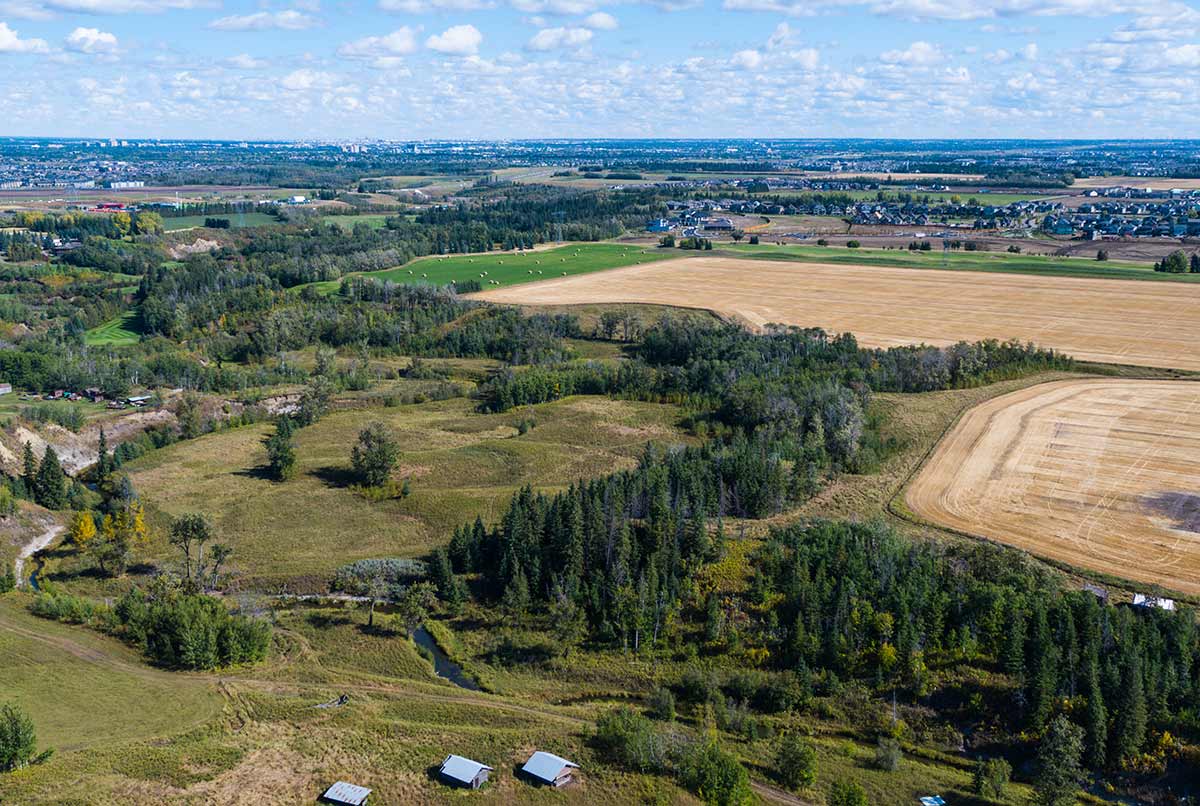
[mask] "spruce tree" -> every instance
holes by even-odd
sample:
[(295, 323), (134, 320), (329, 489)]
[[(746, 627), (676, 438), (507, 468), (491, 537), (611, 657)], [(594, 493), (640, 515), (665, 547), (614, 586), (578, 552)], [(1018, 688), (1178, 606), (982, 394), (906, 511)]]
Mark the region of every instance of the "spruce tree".
[(1121, 692), (1117, 714), (1114, 720), (1115, 733), (1113, 739), (1113, 760), (1114, 764), (1139, 752), (1145, 740), (1147, 725), (1147, 710), (1140, 656), (1135, 647), (1127, 646), (1122, 659)]
[(1086, 762), (1088, 767), (1094, 771), (1102, 770), (1105, 764), (1107, 748), (1107, 714), (1100, 682), (1099, 663), (1094, 653), (1089, 662), (1086, 684), (1087, 703), (1085, 736), (1086, 740)]
[(1083, 749), (1083, 731), (1060, 714), (1051, 723), (1038, 749), (1037, 756), (1037, 771), (1034, 783), (1034, 802), (1040, 806), (1074, 806), (1079, 788), (1079, 782), (1082, 777), (1081, 760)]
[(46, 508), (53, 510), (62, 509), (66, 506), (67, 501), (66, 478), (53, 447), (48, 445), (46, 449), (41, 463), (37, 471), (35, 486), (37, 503)]
[(25, 496), (31, 500), (37, 500), (37, 464), (32, 447), (29, 442), (25, 442), (23, 450), (23, 466), (22, 479), (25, 490)]

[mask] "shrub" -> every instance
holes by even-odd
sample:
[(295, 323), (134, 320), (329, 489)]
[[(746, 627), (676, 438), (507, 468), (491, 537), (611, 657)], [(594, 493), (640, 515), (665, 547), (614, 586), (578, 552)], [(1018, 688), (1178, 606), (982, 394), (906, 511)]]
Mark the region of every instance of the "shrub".
[(674, 721), (676, 717), (676, 705), (675, 696), (668, 687), (658, 687), (652, 692), (649, 702), (649, 714), (656, 719), (664, 721)]
[(30, 606), (30, 611), (40, 617), (65, 623), (82, 624), (89, 623), (96, 613), (96, 606), (91, 602), (84, 598), (65, 593), (42, 592), (37, 595)]
[(846, 244), (847, 248), (855, 249), (861, 246), (860, 242), (857, 240), (849, 240)]
[(36, 735), (33, 722), (18, 705), (6, 704), (0, 708), (0, 772), (7, 772), (23, 768), (32, 763), (41, 763), (50, 757), (53, 751), (47, 751), (39, 755), (36, 754)]
[(816, 751), (812, 743), (795, 733), (784, 735), (779, 743), (776, 755), (776, 770), (779, 780), (790, 789), (797, 789), (811, 786), (816, 782), (817, 772), (817, 758)]
[(666, 757), (664, 743), (655, 731), (653, 724), (648, 718), (623, 705), (603, 715), (597, 723), (596, 744), (604, 755), (611, 761), (628, 769), (639, 772), (658, 772), (664, 770)]
[(974, 769), (973, 780), (973, 789), (975, 794), (984, 797), (994, 799), (1002, 799), (1011, 777), (1012, 767), (1004, 758), (992, 758), (978, 761)]
[(696, 793), (707, 803), (722, 806), (733, 806), (752, 802), (753, 798), (747, 771), (735, 757), (721, 749), (714, 740), (693, 747), (683, 759), (680, 766), (680, 779), (684, 786)]
[(881, 769), (890, 772), (895, 771), (898, 767), (902, 758), (902, 752), (897, 740), (891, 737), (881, 737), (877, 744), (874, 761), (876, 766)]
[(859, 785), (853, 782), (837, 781), (831, 787), (827, 800), (827, 806), (870, 806), (865, 790)]

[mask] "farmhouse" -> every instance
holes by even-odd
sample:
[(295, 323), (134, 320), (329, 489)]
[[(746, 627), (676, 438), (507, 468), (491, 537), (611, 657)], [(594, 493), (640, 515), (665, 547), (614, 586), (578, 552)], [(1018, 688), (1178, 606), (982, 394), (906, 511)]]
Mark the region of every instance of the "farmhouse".
[(556, 755), (542, 751), (535, 751), (521, 769), (521, 772), (541, 783), (558, 788), (574, 781), (573, 770), (579, 769), (578, 765)]
[(327, 789), (320, 798), (323, 802), (348, 806), (364, 806), (367, 802), (372, 790), (367, 788), (341, 781), (338, 781)]
[(494, 771), (491, 767), (470, 759), (451, 754), (446, 757), (440, 768), (439, 773), (443, 780), (453, 785), (474, 789), (480, 789), (487, 781), (489, 772)]

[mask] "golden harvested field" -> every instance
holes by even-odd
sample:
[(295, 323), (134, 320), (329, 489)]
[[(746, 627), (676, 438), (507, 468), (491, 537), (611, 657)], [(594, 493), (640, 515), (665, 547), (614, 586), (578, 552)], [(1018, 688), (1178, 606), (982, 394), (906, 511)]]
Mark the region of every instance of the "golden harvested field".
[(988, 338), (1030, 340), (1088, 361), (1194, 370), (1200, 370), (1200, 286), (1155, 282), (783, 262), (729, 258), (690, 258), (642, 265), (482, 292), (478, 297), (498, 302), (527, 304), (648, 303), (701, 308), (739, 317), (756, 326), (772, 323), (818, 326), (834, 332), (853, 332), (863, 345), (883, 347), (924, 342), (935, 345)]
[(912, 512), (932, 522), (967, 533), (992, 539), (1071, 565), (1192, 594), (1200, 594), (1200, 385), (1192, 382), (1086, 379), (1050, 382), (1000, 396), (971, 409), (945, 437), (906, 491), (905, 502)]

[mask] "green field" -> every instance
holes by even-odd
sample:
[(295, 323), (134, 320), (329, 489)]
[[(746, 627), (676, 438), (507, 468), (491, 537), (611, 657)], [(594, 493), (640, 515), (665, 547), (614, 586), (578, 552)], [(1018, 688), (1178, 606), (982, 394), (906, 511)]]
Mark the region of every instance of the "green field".
[[(658, 260), (680, 257), (698, 253), (664, 249), (644, 245), (611, 243), (580, 243), (559, 247), (521, 252), (500, 252), (463, 255), (423, 257), (400, 267), (357, 275), (398, 283), (444, 285), (475, 279), (486, 289), (490, 287), (512, 285), (557, 277), (583, 274)], [(310, 284), (325, 293), (333, 293), (339, 286), (340, 280)]]
[(808, 246), (804, 245), (731, 245), (721, 250), (732, 256), (762, 259), (817, 263), (941, 270), (1065, 276), (1099, 279), (1129, 279), (1153, 281), (1200, 282), (1200, 274), (1171, 274), (1155, 272), (1150, 264), (1116, 260), (1098, 261), (1091, 258), (1015, 254), (1004, 252), (972, 252), (957, 250), (944, 254), (940, 248), (925, 252), (902, 249), (880, 249)]
[[(261, 440), (270, 427), (250, 427), (213, 434), (158, 450), (125, 466), (156, 524), (163, 525), (167, 517), (197, 510), (211, 515), (223, 540), (233, 546), (239, 569), (252, 577), (293, 578), (328, 575), (339, 565), (362, 557), (419, 556), (446, 542), (454, 527), (480, 513), (487, 520), (498, 518), (511, 495), (526, 483), (549, 490), (631, 465), (647, 440), (678, 442), (684, 439), (673, 424), (679, 412), (670, 406), (595, 398), (572, 398), (503, 414), (477, 414), (473, 400), (459, 398), (426, 404), (336, 412), (296, 434), (298, 471), (295, 479), (281, 483), (264, 478), (259, 468), (266, 462)], [(378, 419), (394, 430), (402, 449), (396, 478), (411, 478), (411, 496), (370, 504), (350, 488), (349, 450), (361, 428)], [(532, 416), (537, 426), (519, 435), (517, 423)], [(155, 550), (159, 559), (169, 557), (171, 549), (162, 543)]]
[(324, 224), (335, 224), (345, 231), (350, 232), (359, 224), (363, 224), (372, 229), (381, 229), (385, 227), (387, 218), (397, 217), (392, 214), (364, 214), (360, 215), (333, 215), (323, 216), (319, 221)]
[(97, 346), (116, 346), (136, 343), (140, 340), (139, 315), (136, 310), (131, 310), (85, 332), (85, 342), (90, 345)]
[(277, 218), (269, 214), (256, 212), (246, 213), (222, 213), (218, 214), (171, 217), (164, 218), (164, 229), (169, 232), (200, 227), (204, 227), (206, 218), (220, 218), (230, 220), (232, 228), (265, 226), (280, 223)]

